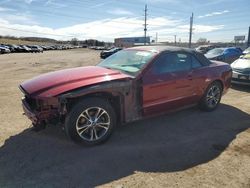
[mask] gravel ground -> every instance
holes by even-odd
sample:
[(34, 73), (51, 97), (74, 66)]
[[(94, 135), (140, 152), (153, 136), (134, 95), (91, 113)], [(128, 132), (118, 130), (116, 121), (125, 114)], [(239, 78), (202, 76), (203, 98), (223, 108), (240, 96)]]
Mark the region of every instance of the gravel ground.
[(16, 54), (0, 55), (0, 119), (1, 123), (0, 130), (0, 187), (92, 187), (96, 186), (105, 187), (233, 187), (250, 187), (250, 87), (233, 87), (223, 98), (220, 106), (216, 111), (209, 113), (202, 112), (194, 108), (142, 121), (135, 122), (123, 127), (119, 127), (108, 142), (102, 145), (94, 147), (85, 147), (77, 145), (69, 141), (59, 127), (52, 126), (38, 133), (31, 131), (30, 127), (31, 123), (23, 116), (20, 99), (22, 95), (18, 88), (19, 83), (42, 73), (72, 67), (97, 64), (100, 60), (98, 52), (85, 49), (63, 51), (50, 51), (39, 54)]

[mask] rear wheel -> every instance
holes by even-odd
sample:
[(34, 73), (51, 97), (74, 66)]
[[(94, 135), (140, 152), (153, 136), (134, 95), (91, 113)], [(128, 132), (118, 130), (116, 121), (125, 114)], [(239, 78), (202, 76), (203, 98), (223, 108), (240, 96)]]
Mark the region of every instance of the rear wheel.
[(200, 102), (200, 106), (202, 110), (208, 111), (212, 111), (216, 109), (220, 102), (222, 94), (222, 87), (220, 83), (218, 82), (212, 82), (214, 83), (210, 84), (205, 93), (203, 97)]
[(114, 111), (112, 107), (107, 100), (99, 98), (89, 98), (84, 100), (83, 100), (78, 103), (72, 108), (70, 112), (66, 118), (65, 127), (66, 134), (74, 141), (82, 143), (88, 145), (92, 145), (99, 144), (107, 140), (110, 136), (113, 130), (116, 120)]

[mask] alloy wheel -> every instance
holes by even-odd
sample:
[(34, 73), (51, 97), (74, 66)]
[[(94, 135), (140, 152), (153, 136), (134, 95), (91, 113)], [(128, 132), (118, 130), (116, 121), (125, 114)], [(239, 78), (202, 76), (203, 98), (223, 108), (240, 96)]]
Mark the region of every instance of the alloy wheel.
[(79, 136), (83, 139), (87, 141), (96, 141), (102, 138), (107, 132), (110, 126), (111, 121), (110, 118), (109, 113), (108, 115), (107, 111), (102, 108), (98, 107), (92, 107), (88, 108), (81, 113), (77, 119), (76, 124), (76, 130)]
[(214, 108), (219, 102), (221, 94), (221, 91), (219, 87), (220, 86), (214, 85), (208, 90), (206, 98), (207, 104), (210, 108)]

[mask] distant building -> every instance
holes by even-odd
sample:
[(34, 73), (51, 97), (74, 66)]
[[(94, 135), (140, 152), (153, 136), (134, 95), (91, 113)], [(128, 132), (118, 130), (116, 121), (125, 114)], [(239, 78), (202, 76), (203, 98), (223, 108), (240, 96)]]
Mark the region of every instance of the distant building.
[(145, 43), (145, 41), (148, 45), (150, 42), (150, 37), (146, 37), (146, 42), (144, 37), (127, 37), (125, 38), (116, 38), (114, 41), (116, 47), (130, 47), (138, 45), (141, 45)]

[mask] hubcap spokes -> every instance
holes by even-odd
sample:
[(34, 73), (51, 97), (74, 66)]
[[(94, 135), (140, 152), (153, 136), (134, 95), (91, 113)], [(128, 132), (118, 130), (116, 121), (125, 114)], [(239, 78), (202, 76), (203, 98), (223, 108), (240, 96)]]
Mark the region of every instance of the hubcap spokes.
[(79, 136), (83, 139), (89, 141), (95, 141), (102, 138), (107, 132), (109, 128), (110, 124), (110, 117), (108, 113), (103, 109), (99, 107), (91, 107), (82, 112), (79, 116), (76, 122), (76, 130)]
[(218, 103), (220, 99), (221, 92), (219, 87), (215, 86), (212, 86), (209, 90), (206, 97), (207, 102), (208, 106), (212, 108), (215, 107)]

